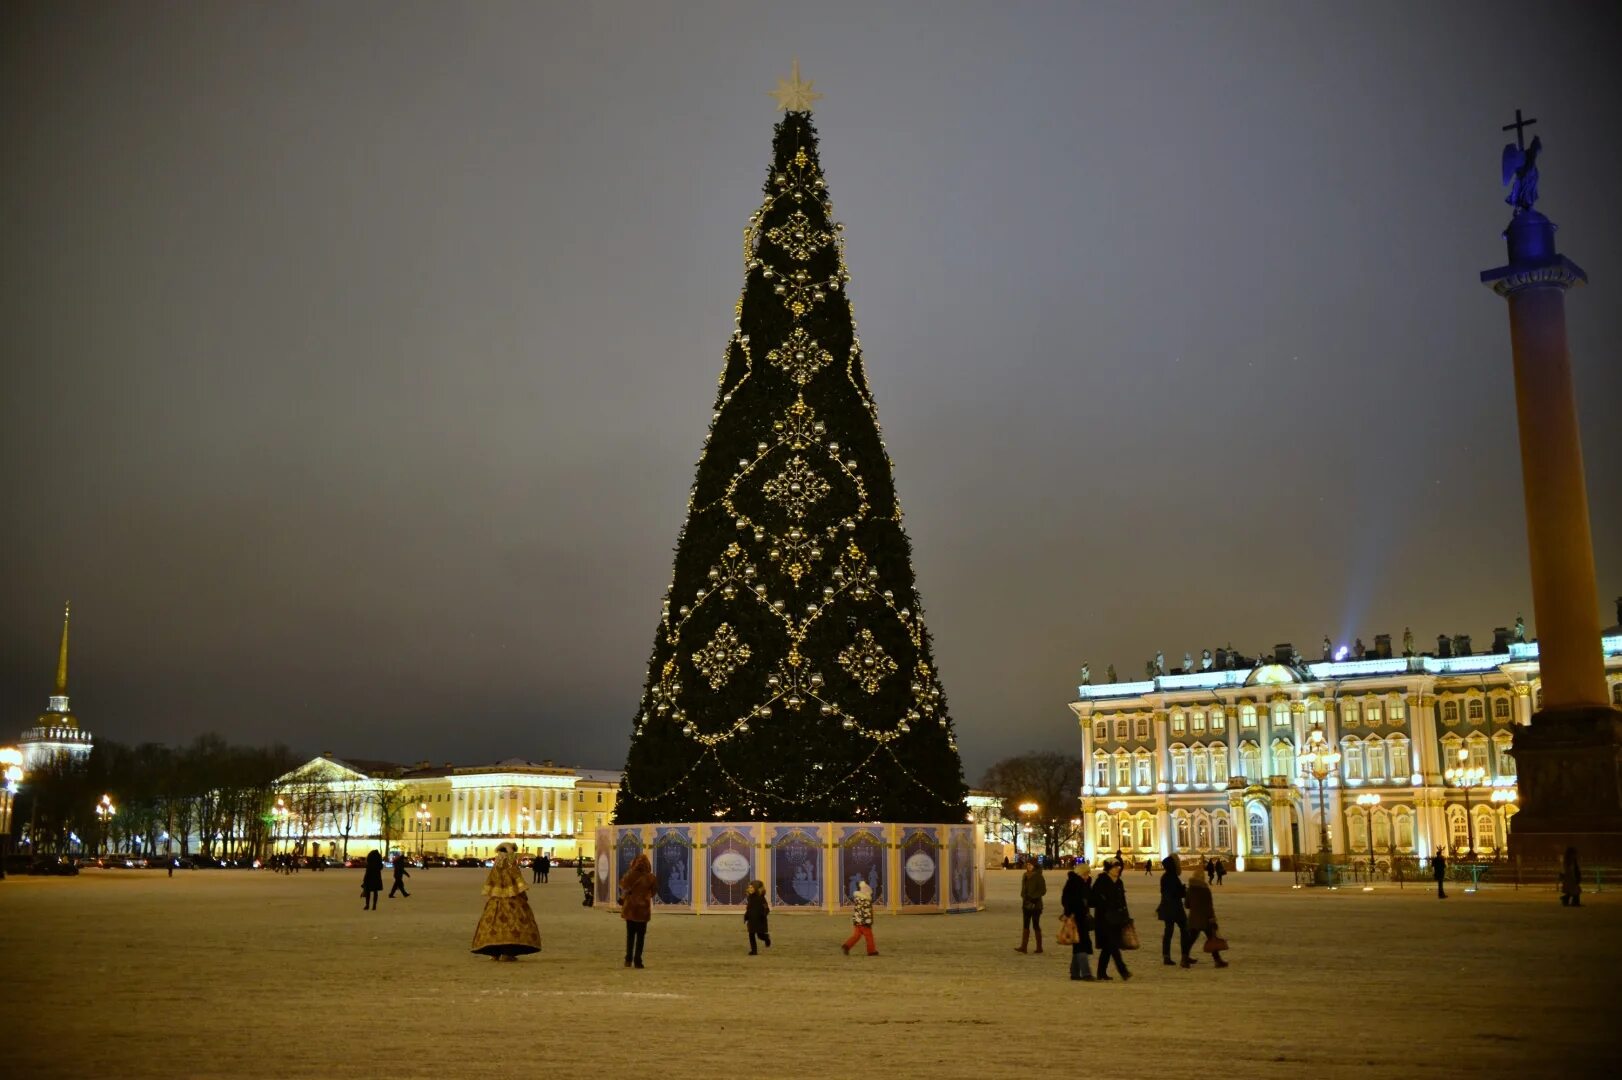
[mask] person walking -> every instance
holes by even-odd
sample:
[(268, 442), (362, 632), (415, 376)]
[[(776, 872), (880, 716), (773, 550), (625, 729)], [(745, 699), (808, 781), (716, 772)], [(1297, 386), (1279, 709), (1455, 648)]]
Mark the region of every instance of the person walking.
[(625, 875), (619, 880), (621, 915), (626, 924), (625, 967), (644, 968), (643, 951), (648, 923), (651, 919), (652, 900), (657, 886), (657, 881), (647, 854), (643, 852), (637, 855)]
[(1039, 865), (1034, 859), (1026, 869), (1021, 881), (1022, 928), (1022, 941), (1015, 951), (1021, 953), (1027, 953), (1030, 939), (1034, 930), (1036, 944), (1035, 953), (1043, 953), (1043, 946), (1040, 920), (1043, 909), (1046, 890), (1045, 878)]
[(867, 956), (878, 955), (873, 933), (873, 893), (870, 885), (864, 880), (858, 882), (853, 898), (854, 907), (851, 918), (853, 930), (850, 936), (841, 946), (843, 952), (848, 956), (852, 948), (858, 941), (865, 941)]
[(541, 855), (538, 853), (531, 858), (530, 863), (532, 884), (538, 884), (542, 882), (541, 863)]
[(404, 897), (409, 898), (410, 894), (406, 891), (404, 879), (410, 876), (406, 866), (406, 860), (404, 854), (396, 854), (392, 861), (393, 875), (393, 882), (387, 897), (393, 898), (397, 890)]
[[(1202, 932), (1209, 943), (1220, 940), (1214, 909), (1213, 895), (1205, 874), (1202, 869), (1196, 868), (1191, 874), (1187, 887), (1186, 903), (1188, 918), (1189, 941), (1191, 945)], [(1230, 965), (1222, 957), (1220, 949), (1211, 950), (1215, 967), (1224, 968)]]
[(1090, 868), (1084, 860), (1078, 859), (1067, 875), (1061, 894), (1061, 906), (1063, 917), (1072, 920), (1077, 938), (1071, 945), (1070, 979), (1074, 981), (1094, 981), (1090, 959), (1092, 948), (1089, 932), (1092, 924), (1089, 911), (1092, 905), (1092, 888)]
[(535, 917), (525, 894), (527, 889), (514, 845), (502, 842), (496, 849), (496, 857), (481, 891), (486, 900), (472, 943), (472, 952), (491, 956), (494, 961), (515, 962), (518, 956), (541, 951), (542, 943)]
[(577, 879), (583, 890), (582, 906), (590, 907), (594, 905), (594, 870), (586, 867), (583, 857), (577, 866)]
[(1565, 852), (1560, 877), (1561, 906), (1581, 907), (1581, 871), (1576, 847), (1570, 845)]
[(1438, 899), (1447, 899), (1444, 886), (1447, 862), (1442, 848), (1438, 847), (1432, 859), (1432, 873), (1436, 884)]
[(1219, 855), (1214, 861), (1215, 877), (1216, 885), (1221, 886), (1224, 882), (1226, 871), (1225, 860)]
[(1131, 917), (1126, 901), (1124, 883), (1120, 880), (1125, 865), (1119, 858), (1108, 864), (1105, 873), (1099, 877), (1093, 885), (1091, 896), (1096, 913), (1095, 922), (1099, 957), (1096, 978), (1101, 981), (1112, 981), (1107, 969), (1112, 958), (1123, 981), (1132, 978), (1121, 956), (1121, 936)]
[(1197, 962), (1190, 957), (1191, 938), (1187, 916), (1184, 905), (1187, 889), (1180, 876), (1180, 859), (1175, 853), (1162, 860), (1163, 873), (1160, 880), (1160, 901), (1156, 914), (1163, 924), (1162, 949), (1164, 966), (1172, 966), (1174, 962), (1171, 956), (1171, 941), (1174, 926), (1179, 930), (1180, 966), (1187, 969)]
[(744, 920), (748, 933), (750, 955), (757, 955), (757, 938), (769, 949), (771, 945), (769, 929), (769, 909), (764, 884), (761, 880), (752, 880), (749, 885), (746, 897)]
[(551, 865), (551, 860), (549, 854), (543, 852), (540, 858), (540, 881), (543, 885), (548, 882)]
[(382, 874), (383, 862), (381, 854), (374, 848), (366, 857), (362, 885), (363, 909), (376, 910), (378, 897), (382, 890)]

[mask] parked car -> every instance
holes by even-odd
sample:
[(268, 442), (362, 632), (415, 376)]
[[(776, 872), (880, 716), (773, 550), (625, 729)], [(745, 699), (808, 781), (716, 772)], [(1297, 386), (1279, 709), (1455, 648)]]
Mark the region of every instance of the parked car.
[(33, 861), (28, 872), (32, 875), (55, 876), (73, 876), (79, 874), (79, 868), (76, 862), (70, 858), (55, 856), (38, 856)]

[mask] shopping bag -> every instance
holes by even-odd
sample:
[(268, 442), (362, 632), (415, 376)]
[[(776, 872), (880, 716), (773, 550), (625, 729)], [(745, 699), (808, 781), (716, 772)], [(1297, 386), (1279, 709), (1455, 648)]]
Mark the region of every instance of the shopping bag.
[(1229, 943), (1222, 937), (1216, 924), (1212, 923), (1206, 936), (1203, 949), (1206, 953), (1215, 953), (1226, 951), (1230, 948)]
[(1076, 922), (1073, 916), (1066, 915), (1061, 918), (1056, 943), (1062, 946), (1079, 944), (1080, 939)]
[(1136, 950), (1140, 948), (1140, 941), (1135, 926), (1135, 922), (1129, 921), (1123, 927), (1121, 933), (1121, 947), (1125, 950)]

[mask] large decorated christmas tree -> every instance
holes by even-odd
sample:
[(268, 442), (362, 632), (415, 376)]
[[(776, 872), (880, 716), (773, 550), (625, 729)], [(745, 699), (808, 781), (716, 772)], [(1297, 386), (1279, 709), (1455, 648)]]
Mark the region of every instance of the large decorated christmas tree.
[(748, 221), (743, 254), (746, 274), (703, 452), (699, 460), (632, 739), (615, 817), (622, 823), (761, 819), (781, 821), (962, 821), (965, 790), (957, 748), (914, 579), (910, 549), (850, 307), (840, 225), (834, 222), (809, 109), (816, 97), (795, 66), (793, 80), (780, 83), (779, 104), (786, 114), (777, 127), (763, 204)]

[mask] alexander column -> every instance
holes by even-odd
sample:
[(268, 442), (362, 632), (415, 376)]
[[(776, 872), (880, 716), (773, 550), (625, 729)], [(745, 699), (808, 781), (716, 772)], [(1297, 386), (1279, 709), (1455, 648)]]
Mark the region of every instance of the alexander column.
[(1606, 700), (1594, 564), (1581, 447), (1564, 312), (1565, 291), (1588, 282), (1584, 271), (1555, 249), (1556, 225), (1536, 209), (1540, 137), (1524, 144), (1523, 129), (1533, 123), (1516, 111), (1515, 141), (1503, 150), (1503, 183), (1511, 185), (1513, 216), (1506, 230), (1508, 265), (1480, 273), (1482, 282), (1508, 301), (1533, 595), (1543, 699), (1529, 726), (1516, 729), (1513, 745), (1522, 810), (1513, 817), (1510, 844), (1514, 855), (1541, 862), (1557, 860), (1567, 846), (1576, 846), (1585, 862), (1622, 861), (1622, 714)]

